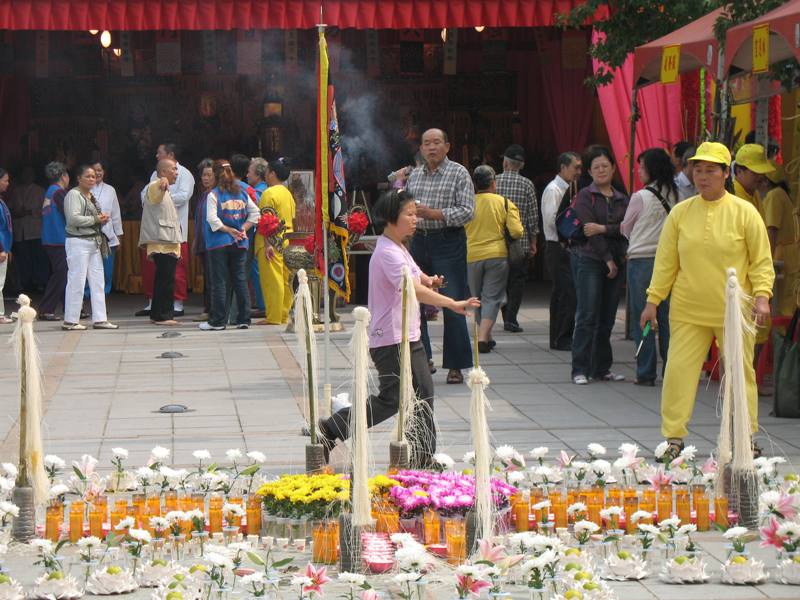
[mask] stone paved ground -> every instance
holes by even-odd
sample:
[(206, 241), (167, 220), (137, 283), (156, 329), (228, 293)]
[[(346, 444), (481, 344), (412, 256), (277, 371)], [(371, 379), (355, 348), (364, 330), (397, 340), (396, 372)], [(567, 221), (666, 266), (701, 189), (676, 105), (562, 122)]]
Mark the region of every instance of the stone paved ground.
[[(176, 465), (190, 465), (192, 449), (204, 448), (220, 459), (228, 447), (263, 451), (268, 455), (267, 470), (274, 474), (303, 468), (305, 438), (300, 435), (302, 386), (293, 336), (276, 327), (255, 327), (247, 331), (201, 332), (188, 318), (199, 311), (190, 307), (179, 338), (159, 338), (163, 330), (131, 316), (141, 298), (113, 295), (110, 301), (110, 317), (122, 326), (119, 331), (62, 332), (58, 323), (35, 324), (46, 374), (44, 431), (45, 451), (72, 461), (89, 452), (108, 466), (112, 447), (123, 446), (130, 451), (130, 464), (142, 464), (156, 443), (172, 450)], [(650, 451), (659, 441), (659, 389), (633, 386), (633, 344), (622, 339), (622, 312), (613, 336), (616, 370), (628, 377), (628, 381), (576, 387), (570, 383), (569, 354), (548, 349), (546, 290), (527, 298), (520, 317), (525, 333), (509, 335), (498, 328), (496, 352), (480, 357), (491, 382), (488, 396), (493, 407), (488, 420), (495, 442), (526, 450), (539, 445), (581, 453), (589, 442), (598, 442), (613, 449), (623, 442), (633, 442)], [(458, 458), (469, 449), (468, 387), (447, 385), (442, 368), (435, 376), (439, 450)], [(622, 584), (620, 598), (727, 598), (800, 597), (798, 589), (770, 584), (752, 588), (667, 586), (650, 580), (642, 584)], [(0, 458), (13, 461), (17, 447), (17, 377), (11, 350), (0, 354), (0, 408), (7, 416), (0, 425)], [(797, 421), (769, 418), (769, 401), (761, 399), (762, 443), (770, 454), (784, 454), (795, 464), (800, 456), (800, 428)], [(701, 382), (688, 442), (696, 445), (703, 456), (713, 448), (718, 426), (715, 383)], [(334, 392), (349, 391), (350, 366), (349, 335), (351, 320), (345, 310), (346, 332), (333, 334), (329, 366)], [(391, 419), (374, 430), (371, 455), (378, 469), (388, 461), (388, 438), (394, 423)], [(170, 403), (186, 404), (192, 411), (181, 415), (157, 414), (158, 407)], [(719, 557), (723, 547), (714, 534), (705, 535), (702, 544)], [(441, 357), (441, 321), (432, 325), (437, 364)], [(186, 357), (175, 360), (156, 358), (164, 351), (180, 351)], [(347, 458), (344, 450), (335, 450), (332, 462), (342, 465)], [(6, 339), (9, 327), (0, 333)]]

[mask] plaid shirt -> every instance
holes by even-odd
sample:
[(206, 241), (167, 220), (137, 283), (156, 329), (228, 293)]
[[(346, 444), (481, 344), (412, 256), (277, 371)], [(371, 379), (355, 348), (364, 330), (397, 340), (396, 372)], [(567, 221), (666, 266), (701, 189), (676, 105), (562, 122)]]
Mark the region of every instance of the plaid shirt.
[(409, 177), (406, 188), (423, 205), (429, 208), (442, 209), (445, 220), (441, 221), (425, 219), (420, 219), (419, 228), (423, 230), (433, 230), (448, 227), (462, 227), (472, 219), (474, 214), (474, 187), (469, 173), (465, 167), (445, 157), (444, 161), (431, 173), (426, 164), (415, 168)]
[(532, 181), (522, 176), (516, 171), (505, 171), (496, 177), (496, 193), (511, 201), (518, 207), (524, 232), (520, 242), (526, 254), (530, 253), (531, 242), (535, 242), (538, 233), (538, 223), (539, 219), (536, 190)]

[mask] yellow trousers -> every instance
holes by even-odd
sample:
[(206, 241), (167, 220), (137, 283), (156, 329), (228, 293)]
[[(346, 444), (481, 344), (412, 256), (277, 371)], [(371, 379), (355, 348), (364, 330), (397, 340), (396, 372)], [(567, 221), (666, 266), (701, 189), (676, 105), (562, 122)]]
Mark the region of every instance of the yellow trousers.
[(273, 259), (268, 261), (262, 250), (257, 255), (259, 267), (259, 277), (266, 308), (266, 321), (271, 324), (286, 324), (293, 301), (293, 293), (290, 278), (291, 274), (289, 268), (285, 265), (283, 255), (276, 252)]
[[(661, 407), (662, 421), (662, 435), (666, 438), (684, 438), (688, 435), (687, 427), (692, 415), (701, 371), (712, 341), (715, 336), (720, 349), (723, 347), (723, 334), (722, 327), (703, 326), (670, 320), (670, 340), (667, 364), (663, 383)], [(753, 364), (754, 346), (754, 336), (745, 333), (744, 346), (744, 359), (745, 379), (749, 412), (753, 432), (757, 431), (758, 396)]]

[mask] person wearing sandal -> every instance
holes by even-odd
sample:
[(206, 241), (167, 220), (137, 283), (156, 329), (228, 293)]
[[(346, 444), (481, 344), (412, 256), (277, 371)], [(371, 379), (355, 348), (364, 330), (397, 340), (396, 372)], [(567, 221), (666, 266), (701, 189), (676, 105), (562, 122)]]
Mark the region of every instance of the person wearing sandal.
[(609, 149), (601, 146), (592, 146), (582, 160), (594, 182), (576, 195), (574, 206), (577, 217), (583, 225), (583, 232), (587, 239), (585, 243), (574, 245), (572, 260), (577, 302), (572, 348), (572, 380), (575, 385), (587, 385), (590, 379), (606, 381), (623, 381), (625, 377), (611, 372), (613, 357), (610, 337), (616, 318), (619, 301), (621, 281), (619, 270), (624, 261), (628, 241), (621, 235), (620, 226), (628, 206), (628, 198), (612, 186), (616, 165)]
[(107, 241), (100, 228), (110, 220), (110, 215), (101, 211), (92, 193), (96, 180), (95, 172), (89, 164), (79, 166), (77, 173), (78, 186), (68, 192), (64, 201), (66, 232), (65, 248), (68, 268), (67, 284), (65, 294), (65, 309), (62, 329), (70, 331), (87, 329), (79, 321), (85, 286), (88, 278), (90, 291), (93, 325), (94, 329), (115, 329), (119, 327), (107, 321), (104, 287), (103, 259), (109, 252)]
[[(475, 297), (458, 301), (434, 291), (441, 282), (441, 278), (424, 274), (407, 249), (406, 244), (413, 237), (417, 223), (417, 208), (413, 195), (406, 191), (393, 190), (382, 197), (373, 212), (377, 220), (385, 224), (383, 232), (379, 237), (369, 265), (368, 305), (371, 316), (369, 331), (370, 355), (378, 372), (379, 392), (368, 399), (368, 427), (382, 422), (397, 413), (400, 394), (400, 345), (402, 338), (402, 282), (404, 269), (408, 269), (414, 282), (414, 290), (419, 302), (448, 309), (456, 314), (463, 315), (481, 305)], [(425, 432), (412, 437), (420, 443), (412, 443), (412, 468), (426, 467), (436, 449), (436, 434), (433, 416), (433, 402), (434, 390), (425, 350), (421, 341), (421, 326), (418, 307), (415, 316), (409, 323), (410, 358), (414, 392), (425, 403), (418, 405), (422, 414), (418, 420)], [(327, 419), (320, 419), (319, 428), (326, 458), (338, 439), (345, 440), (349, 437), (350, 406), (340, 410)]]
[[(646, 301), (646, 291), (651, 278), (657, 245), (666, 218), (678, 199), (678, 191), (674, 179), (674, 167), (671, 156), (662, 148), (651, 148), (641, 153), (637, 159), (639, 166), (639, 177), (645, 187), (632, 195), (623, 221), (620, 227), (622, 234), (628, 238), (627, 284), (629, 309), (631, 315), (640, 315)], [(637, 358), (636, 377), (633, 384), (653, 387), (656, 382), (658, 351), (662, 360), (662, 374), (666, 366), (669, 341), (669, 301), (664, 299), (657, 312), (657, 329), (644, 338), (637, 318), (630, 319), (629, 330), (635, 348), (641, 347)], [(658, 349), (655, 343), (658, 336)], [(655, 327), (656, 323), (651, 323), (651, 327)]]
[[(767, 230), (757, 208), (747, 201), (726, 191), (725, 182), (730, 170), (731, 154), (723, 144), (705, 141), (694, 155), (694, 182), (700, 194), (677, 204), (671, 211), (663, 227), (657, 250), (652, 278), (647, 293), (647, 302), (640, 316), (640, 326), (656, 323), (658, 306), (670, 296), (670, 339), (669, 358), (665, 372), (661, 398), (662, 434), (667, 440), (659, 449), (658, 461), (668, 463), (680, 454), (693, 410), (702, 364), (715, 337), (722, 348), (727, 268), (735, 268), (739, 282), (745, 292), (754, 298), (753, 316), (756, 325), (763, 325), (769, 316), (774, 274)], [(743, 364), (752, 432), (758, 431), (758, 400), (753, 361), (755, 338), (753, 333), (745, 331)], [(762, 452), (754, 443), (754, 455)]]
[(467, 270), (470, 293), (480, 298), (482, 308), (475, 310), (475, 318), (478, 324), (478, 352), (489, 353), (496, 344), (492, 337), (492, 330), (501, 306), (505, 301), (509, 271), (508, 252), (505, 234), (506, 229), (512, 239), (517, 240), (523, 236), (523, 226), (516, 205), (496, 193), (496, 178), (494, 170), (489, 165), (480, 165), (474, 169), (473, 180), (476, 190), (474, 218), (465, 227), (467, 235)]
[[(9, 324), (14, 321), (5, 315), (3, 292), (8, 265), (11, 258), (11, 250), (13, 242), (12, 224), (12, 220), (9, 209), (0, 196), (0, 324)], [(8, 189), (9, 183), (9, 173), (4, 169), (0, 167), (0, 194), (2, 194)]]

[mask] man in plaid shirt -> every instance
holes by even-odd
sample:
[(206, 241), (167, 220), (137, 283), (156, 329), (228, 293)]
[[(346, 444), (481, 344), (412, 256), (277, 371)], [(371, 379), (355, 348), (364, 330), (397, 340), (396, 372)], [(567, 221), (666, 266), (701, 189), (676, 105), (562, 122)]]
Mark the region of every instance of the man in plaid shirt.
[(517, 263), (510, 263), (506, 293), (508, 301), (502, 310), (505, 331), (517, 333), (524, 331), (519, 325), (517, 319), (527, 276), (529, 257), (535, 256), (537, 249), (536, 243), (539, 219), (536, 190), (532, 181), (518, 174), (525, 164), (525, 150), (519, 145), (513, 144), (504, 151), (503, 173), (496, 177), (496, 193), (511, 201), (518, 207), (523, 227), (523, 238), (512, 243), (521, 244), (525, 253), (525, 260)]
[[(472, 220), (474, 212), (475, 191), (469, 173), (465, 167), (446, 158), (450, 147), (446, 133), (439, 129), (429, 129), (423, 133), (420, 151), (425, 162), (413, 170), (408, 179), (406, 190), (413, 194), (417, 202), (417, 228), (411, 243), (411, 252), (414, 259), (424, 273), (441, 275), (444, 279), (441, 293), (456, 300), (463, 300), (469, 297), (467, 280), (465, 224)], [(462, 370), (472, 366), (472, 350), (465, 317), (444, 308), (443, 368), (448, 369), (447, 383), (463, 383)], [(421, 329), (422, 340), (428, 352), (431, 346), (426, 323), (423, 319)]]

